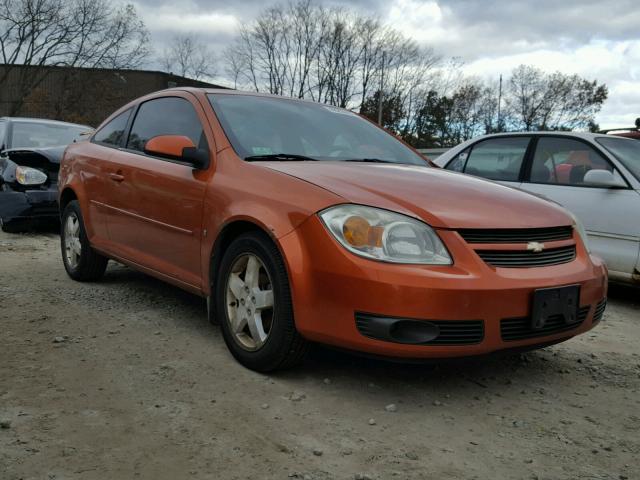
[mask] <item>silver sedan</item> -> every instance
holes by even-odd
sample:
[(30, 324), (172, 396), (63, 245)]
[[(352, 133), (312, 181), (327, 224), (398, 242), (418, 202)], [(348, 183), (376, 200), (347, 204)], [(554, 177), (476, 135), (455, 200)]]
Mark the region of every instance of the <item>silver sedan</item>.
[(602, 134), (563, 132), (525, 132), (487, 135), (467, 141), (449, 150), (434, 161), (440, 166), (450, 170), (482, 177), (521, 189), (545, 197), (566, 207), (582, 222), (588, 234), (591, 251), (606, 260), (611, 280), (640, 284), (640, 140)]

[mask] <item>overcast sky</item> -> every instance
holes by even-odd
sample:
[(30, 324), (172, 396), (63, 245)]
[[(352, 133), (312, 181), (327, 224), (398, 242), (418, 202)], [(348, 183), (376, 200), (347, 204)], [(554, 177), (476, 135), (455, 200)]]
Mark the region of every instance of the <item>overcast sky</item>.
[[(545, 70), (574, 73), (606, 83), (609, 89), (609, 99), (596, 119), (602, 128), (632, 125), (635, 119), (640, 116), (640, 5), (637, 0), (596, 1), (588, 0), (540, 0), (525, 2), (494, 0), (460, 0), (438, 1), (416, 0), (353, 0), (337, 1), (324, 1), (324, 5), (340, 5), (376, 15), (422, 45), (433, 47), (440, 55), (460, 58), (465, 63), (464, 72), (497, 81), (499, 74), (507, 75), (518, 64), (533, 64)], [(223, 48), (235, 37), (239, 23), (251, 21), (264, 7), (280, 2), (251, 0), (137, 0), (138, 10), (151, 32), (156, 51), (162, 51), (164, 43), (173, 33), (196, 32), (215, 49)]]

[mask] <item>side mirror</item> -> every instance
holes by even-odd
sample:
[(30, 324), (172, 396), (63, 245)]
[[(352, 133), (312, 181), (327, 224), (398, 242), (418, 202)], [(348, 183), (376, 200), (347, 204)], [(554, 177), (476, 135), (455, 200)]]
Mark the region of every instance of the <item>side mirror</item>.
[(208, 151), (202, 149), (198, 149), (188, 137), (180, 135), (159, 135), (148, 140), (145, 145), (144, 150), (147, 154), (163, 157), (192, 164), (195, 169), (206, 169), (209, 164), (209, 155)]
[(593, 186), (607, 188), (626, 188), (627, 185), (622, 180), (618, 178), (611, 172), (607, 170), (594, 169), (589, 171), (584, 175), (583, 184)]
[(187, 147), (183, 149), (182, 160), (186, 162), (191, 163), (196, 169), (203, 170), (207, 169), (209, 165), (209, 154), (208, 150), (196, 148), (197, 147)]

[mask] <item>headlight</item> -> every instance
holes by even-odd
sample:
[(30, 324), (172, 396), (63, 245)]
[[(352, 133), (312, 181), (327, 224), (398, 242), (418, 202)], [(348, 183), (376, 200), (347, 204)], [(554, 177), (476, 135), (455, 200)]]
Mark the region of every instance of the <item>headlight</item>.
[(36, 169), (22, 166), (17, 166), (15, 175), (17, 182), (21, 184), (26, 186), (33, 185), (39, 185), (45, 183), (47, 180), (47, 175), (40, 171)]
[(322, 211), (319, 215), (333, 236), (348, 250), (360, 256), (381, 261), (410, 264), (448, 265), (452, 264), (452, 260), (446, 248), (433, 229), (424, 223), (407, 216), (376, 208), (357, 205), (339, 205)]
[(585, 229), (583, 224), (573, 213), (569, 212), (573, 220), (573, 228), (577, 231), (579, 235), (582, 240), (585, 247), (590, 254), (591, 251), (589, 245), (588, 236)]

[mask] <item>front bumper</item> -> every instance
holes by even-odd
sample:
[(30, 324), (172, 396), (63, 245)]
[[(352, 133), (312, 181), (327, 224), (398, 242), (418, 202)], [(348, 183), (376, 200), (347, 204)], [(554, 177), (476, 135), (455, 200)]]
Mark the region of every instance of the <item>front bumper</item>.
[(9, 225), (20, 222), (31, 222), (59, 220), (59, 209), (57, 201), (57, 187), (44, 190), (27, 190), (23, 192), (10, 190), (0, 191), (0, 215), (3, 225)]
[[(603, 262), (587, 253), (581, 243), (577, 241), (577, 255), (574, 261), (560, 265), (530, 268), (496, 268), (485, 264), (455, 231), (441, 230), (437, 232), (449, 249), (455, 261), (453, 266), (429, 266), (389, 264), (365, 259), (348, 252), (333, 239), (316, 216), (311, 216), (299, 228), (279, 239), (289, 272), (297, 329), (308, 339), (347, 349), (385, 356), (411, 358), (459, 357), (486, 354), (502, 350), (521, 349), (558, 342), (589, 330), (594, 326), (597, 306), (607, 297), (607, 273)], [(356, 315), (363, 313), (370, 315), (437, 322), (482, 321), (483, 333), (479, 342), (461, 345), (449, 344), (427, 344), (413, 345), (375, 339), (364, 335), (356, 323)], [(537, 288), (580, 284), (580, 305), (583, 309), (583, 320), (572, 328), (515, 340), (503, 338), (502, 320), (524, 318), (530, 315), (532, 294)]]

